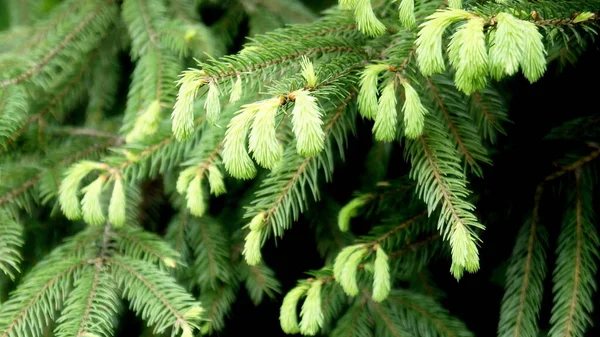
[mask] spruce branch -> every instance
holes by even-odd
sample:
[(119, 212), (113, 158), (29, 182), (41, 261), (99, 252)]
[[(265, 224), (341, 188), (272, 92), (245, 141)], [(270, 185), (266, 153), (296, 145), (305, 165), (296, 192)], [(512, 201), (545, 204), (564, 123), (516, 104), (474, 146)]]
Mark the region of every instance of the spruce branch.
[[(89, 69), (89, 64), (92, 63), (98, 54), (97, 52), (93, 52), (89, 58), (88, 62), (81, 63), (75, 75), (70, 77), (69, 81), (53, 96), (51, 100), (35, 113), (25, 120), (17, 121), (9, 117), (5, 118), (11, 123), (7, 125), (7, 130), (2, 130), (3, 122), (4, 118), (0, 119), (0, 155), (7, 150), (9, 145), (17, 140), (20, 136), (24, 134), (30, 126), (42, 120), (48, 113), (52, 113), (55, 109), (59, 108), (65, 99), (77, 91), (84, 80), (84, 76)], [(26, 97), (18, 96), (13, 93), (12, 99), (17, 99), (26, 100)], [(10, 91), (6, 90), (2, 93), (9, 96)], [(22, 116), (27, 116), (27, 113), (22, 113)], [(4, 96), (3, 100), (11, 97)], [(1, 109), (4, 104), (0, 104)]]
[(429, 118), (424, 135), (409, 143), (406, 154), (414, 165), (409, 175), (418, 181), (417, 193), (427, 203), (429, 214), (441, 203), (441, 211), (438, 226), (445, 240), (449, 240), (452, 249), (453, 263), (451, 270), (455, 277), (460, 278), (464, 269), (473, 272), (479, 269), (477, 246), (478, 238), (473, 230), (483, 227), (472, 213), (474, 206), (465, 199), (470, 193), (466, 186), (464, 175), (461, 171), (455, 149), (448, 138), (444, 136), (443, 126), (437, 121)]
[(0, 311), (0, 337), (11, 337), (35, 335), (41, 335), (45, 327), (45, 322), (53, 318), (58, 305), (64, 301), (66, 293), (73, 281), (74, 276), (84, 267), (88, 265), (87, 259), (73, 258), (63, 259), (56, 255), (48, 258), (35, 266), (33, 270), (29, 272), (27, 276), (8, 301), (4, 303)]
[[(491, 162), (483, 145), (478, 135), (476, 126), (471, 123), (467, 105), (463, 103), (465, 98), (454, 90), (454, 86), (449, 79), (442, 77), (437, 77), (434, 79), (427, 79), (426, 84), (437, 110), (442, 114), (449, 132), (452, 137), (461, 156), (474, 173), (479, 176), (483, 174), (479, 163), (491, 164)], [(452, 111), (447, 107), (452, 105)]]
[(23, 234), (23, 228), (21, 224), (4, 210), (0, 209), (0, 236), (1, 240), (0, 245), (0, 270), (14, 280), (15, 274), (20, 272), (19, 264), (22, 260), (20, 249), (24, 245)]
[(119, 300), (115, 291), (116, 287), (109, 273), (106, 272), (106, 268), (101, 260), (95, 264), (93, 268), (87, 268), (75, 284), (75, 287), (68, 299), (60, 317), (57, 321), (58, 325), (55, 330), (57, 336), (65, 337), (69, 336), (84, 337), (91, 335), (108, 337), (112, 335), (114, 329), (113, 324), (114, 316), (118, 310)]
[(143, 230), (126, 227), (114, 228), (111, 235), (115, 241), (115, 248), (122, 254), (136, 260), (140, 260), (159, 265), (166, 270), (170, 268), (176, 268), (178, 264), (182, 263), (180, 257), (158, 236)]
[(438, 303), (430, 297), (406, 290), (400, 289), (395, 289), (388, 298), (390, 306), (394, 306), (396, 312), (400, 319), (407, 327), (409, 331), (416, 335), (427, 333), (428, 336), (443, 337), (469, 337), (474, 336), (461, 321), (452, 316)]
[[(302, 193), (306, 185), (313, 189), (313, 197), (318, 198), (317, 182), (315, 173), (319, 170), (324, 170), (327, 180), (333, 169), (331, 165), (333, 147), (337, 145), (338, 149), (342, 150), (347, 135), (352, 129), (352, 111), (346, 111), (347, 105), (353, 96), (349, 95), (327, 118), (323, 129), (327, 144), (324, 151), (317, 156), (304, 158), (296, 153), (294, 149), (289, 148), (284, 154), (283, 161), (284, 165), (278, 166), (263, 182), (261, 188), (266, 188), (252, 204), (245, 214), (247, 218), (255, 216), (260, 213), (265, 212), (265, 223), (275, 236), (281, 236), (284, 230), (288, 228), (304, 209), (306, 201)], [(293, 165), (293, 169), (288, 169), (287, 165)]]
[(510, 262), (506, 277), (507, 281), (505, 294), (502, 302), (498, 333), (499, 337), (507, 337), (534, 336), (538, 334), (538, 318), (542, 303), (543, 285), (547, 270), (545, 262), (547, 245), (547, 234), (545, 230), (540, 224), (539, 214), (540, 200), (544, 186), (540, 184), (536, 189), (532, 214), (520, 231)]
[(194, 329), (198, 328), (197, 321), (203, 310), (198, 303), (165, 273), (148, 263), (134, 260), (128, 257), (120, 256), (112, 256), (107, 262), (110, 266), (114, 279), (123, 292), (123, 296), (130, 300), (132, 309), (138, 313), (143, 319), (147, 321), (149, 326), (154, 326), (154, 333), (161, 333), (172, 326), (174, 333), (182, 330), (185, 336), (190, 335)]
[(115, 11), (114, 0), (105, 0), (100, 2), (97, 6), (91, 8), (88, 14), (71, 31), (60, 40), (58, 44), (51, 49), (41, 58), (32, 65), (20, 72), (20, 74), (0, 81), (0, 88), (5, 88), (9, 86), (15, 85), (27, 80), (41, 72), (54, 60), (68, 47), (72, 44), (76, 45), (83, 36), (90, 37), (95, 35), (99, 37), (103, 36), (103, 30), (107, 28), (110, 24), (115, 15)]
[(579, 168), (575, 173), (576, 184), (574, 194), (574, 199), (565, 215), (557, 249), (557, 260), (553, 275), (553, 281), (554, 305), (552, 309), (550, 336), (556, 337), (561, 336), (583, 336), (591, 322), (589, 316), (593, 309), (593, 303), (592, 298), (597, 289), (595, 278), (599, 259), (598, 248), (600, 242), (596, 228), (592, 222), (591, 197), (591, 189), (589, 184), (582, 183), (581, 171)]

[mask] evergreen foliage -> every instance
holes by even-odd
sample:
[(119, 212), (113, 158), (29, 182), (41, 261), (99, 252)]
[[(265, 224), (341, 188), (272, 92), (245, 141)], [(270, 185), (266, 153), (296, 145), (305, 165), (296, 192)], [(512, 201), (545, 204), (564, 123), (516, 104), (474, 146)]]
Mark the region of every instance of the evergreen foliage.
[[(488, 173), (506, 150), (515, 108), (511, 101), (511, 84), (523, 78), (529, 86), (556, 75), (549, 70), (566, 68), (597, 47), (599, 0), (550, 1), (340, 0), (338, 4), (314, 1), (286, 0), (225, 1), (173, 0), (10, 0), (0, 4), (0, 79), (0, 337), (70, 336), (85, 337), (126, 336), (134, 326), (124, 318), (131, 312), (145, 323), (138, 336), (190, 336), (227, 334), (228, 322), (245, 295), (254, 307), (269, 302), (279, 305), (279, 333), (336, 336), (475, 337), (468, 319), (448, 306), (437, 280), (451, 275), (452, 282), (470, 278), (490, 265), (485, 261), (486, 229), (499, 225), (479, 205), (495, 191), (487, 191)], [(551, 169), (533, 183), (528, 215), (505, 217), (521, 228), (509, 245), (514, 249), (506, 258), (497, 332), (498, 337), (581, 337), (593, 335), (600, 240), (596, 218), (599, 137), (596, 111), (573, 117), (567, 111), (540, 142), (556, 148)], [(294, 269), (289, 275), (308, 274), (291, 284), (272, 264), (273, 241), (287, 246), (296, 229), (311, 224), (316, 235), (321, 260), (307, 271)], [(311, 246), (302, 241), (301, 260)], [(552, 214), (561, 220), (555, 227)]]

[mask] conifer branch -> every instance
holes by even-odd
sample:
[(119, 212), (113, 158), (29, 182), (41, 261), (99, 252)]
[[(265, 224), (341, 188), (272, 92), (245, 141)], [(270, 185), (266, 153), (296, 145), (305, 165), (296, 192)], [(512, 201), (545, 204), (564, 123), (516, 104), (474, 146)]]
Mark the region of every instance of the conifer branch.
[[(139, 153), (132, 156), (133, 157), (125, 161), (118, 165), (115, 169), (123, 172), (143, 159), (146, 159), (162, 149), (166, 148), (174, 143), (175, 137), (171, 135), (168, 135), (161, 139), (157, 142), (149, 146)], [(204, 122), (206, 116), (202, 115), (194, 121), (194, 125), (199, 125)]]
[(389, 301), (389, 305), (394, 307), (397, 314), (410, 332), (417, 334), (426, 334), (430, 336), (443, 337), (470, 337), (474, 336), (461, 321), (449, 315), (447, 311), (431, 298), (423, 295), (406, 290), (396, 289), (390, 294)]
[[(17, 290), (11, 297), (9, 301), (5, 302), (0, 310), (0, 337), (18, 337), (33, 334), (41, 334), (46, 320), (53, 317), (55, 305), (63, 300), (68, 286), (72, 281), (73, 274), (88, 264), (88, 260), (74, 259), (48, 259), (36, 266)], [(40, 315), (45, 319), (39, 320)]]
[[(373, 317), (379, 322), (384, 323), (381, 325), (376, 323), (376, 328), (388, 335), (395, 337), (404, 337), (410, 334), (401, 327), (400, 327), (396, 319), (393, 315), (390, 309), (385, 308), (383, 305), (373, 301), (369, 301), (368, 303), (374, 314)], [(369, 298), (371, 297), (365, 289), (363, 292), (365, 297)]]
[(156, 235), (143, 231), (125, 227), (113, 230), (110, 235), (116, 238), (118, 249), (125, 255), (135, 259), (144, 260), (152, 263), (156, 263), (166, 268), (174, 268), (179, 261), (179, 256), (174, 253), (167, 244)]
[[(487, 163), (491, 162), (487, 155), (487, 151), (483, 146), (474, 126), (469, 123), (469, 116), (467, 112), (467, 107), (464, 103), (464, 98), (454, 94), (444, 86), (442, 79), (436, 83), (428, 78), (426, 81), (427, 86), (433, 98), (434, 103), (443, 116), (446, 125), (457, 146), (458, 151), (462, 156), (466, 162), (477, 175), (481, 176), (482, 172), (479, 162)], [(456, 117), (452, 116), (448, 108), (448, 105), (445, 100), (452, 104), (453, 110)], [(440, 93), (440, 88), (445, 89), (443, 97)]]
[(113, 256), (108, 259), (108, 263), (111, 267), (114, 278), (126, 297), (131, 301), (133, 309), (144, 319), (148, 321), (148, 325), (154, 325), (154, 333), (160, 333), (172, 326), (175, 333), (181, 329), (186, 334), (190, 334), (197, 326), (195, 322), (202, 311), (200, 305), (178, 285), (172, 281), (168, 275), (160, 270), (144, 262), (121, 256)]
[[(80, 85), (83, 80), (84, 76), (90, 65), (94, 60), (98, 54), (96, 50), (89, 58), (88, 62), (83, 62), (77, 72), (47, 104), (36, 113), (28, 118), (22, 125), (12, 125), (13, 130), (7, 137), (3, 137), (1, 144), (3, 145), (0, 149), (0, 154), (7, 151), (9, 145), (22, 135), (28, 128), (30, 126), (41, 120), (47, 114), (55, 109), (67, 95), (76, 90), (77, 86)], [(0, 109), (1, 112), (4, 109)]]
[[(11, 201), (17, 197), (27, 192), (35, 186), (43, 177), (45, 173), (52, 168), (47, 168), (47, 169), (33, 176), (18, 186), (9, 191), (5, 194), (0, 196), (0, 206), (1, 206)], [(115, 144), (115, 139), (109, 139), (111, 140), (98, 144), (94, 144), (79, 151), (61, 160), (58, 164), (62, 166), (70, 164), (87, 156), (93, 153), (104, 150)]]
[(553, 276), (554, 285), (553, 289), (554, 297), (554, 305), (552, 309), (550, 336), (574, 337), (584, 335), (591, 322), (589, 316), (593, 309), (592, 297), (597, 289), (595, 278), (599, 258), (598, 249), (600, 242), (596, 228), (592, 222), (591, 197), (592, 192), (589, 183), (582, 183), (583, 176), (579, 168), (575, 173), (576, 186), (570, 208), (565, 215), (559, 240), (556, 265)]
[(22, 259), (19, 249), (23, 246), (24, 242), (23, 237), (23, 227), (11, 216), (1, 209), (0, 210), (0, 270), (14, 280), (15, 276), (15, 272), (20, 272), (19, 265)]
[(545, 262), (545, 251), (547, 244), (546, 234), (543, 228), (539, 228), (539, 207), (543, 189), (543, 184), (539, 184), (535, 193), (533, 210), (531, 217), (521, 231), (514, 249), (510, 267), (507, 272), (507, 282), (505, 295), (503, 300), (499, 325), (499, 337), (515, 337), (535, 335), (538, 329), (537, 322), (543, 294), (543, 282), (546, 273)]
[(395, 259), (400, 257), (408, 253), (416, 250), (417, 249), (427, 245), (433, 241), (443, 236), (439, 233), (436, 233), (419, 241), (412, 243), (401, 249), (390, 253), (388, 256), (391, 259)]
[(452, 135), (458, 146), (459, 152), (464, 156), (466, 161), (472, 166), (477, 168), (477, 164), (465, 146), (461, 136), (458, 133), (457, 129), (452, 120), (446, 107), (439, 94), (438, 90), (428, 78), (426, 82), (434, 98), (436, 104), (444, 117), (447, 124), (450, 130)]
[(30, 78), (43, 70), (45, 66), (51, 62), (56, 57), (75, 39), (84, 31), (89, 24), (99, 16), (114, 3), (114, 0), (102, 0), (104, 1), (91, 12), (67, 35), (51, 50), (42, 58), (19, 75), (0, 81), (0, 88), (4, 88), (9, 86), (18, 84)]
[[(205, 65), (203, 69), (207, 74), (207, 82), (220, 81), (231, 77), (246, 76), (249, 74), (255, 74), (259, 71), (271, 67), (279, 65), (285, 62), (300, 58), (303, 56), (310, 56), (315, 54), (334, 53), (351, 53), (364, 54), (363, 50), (352, 47), (345, 41), (336, 43), (332, 41), (325, 40), (321, 41), (317, 39), (315, 45), (322, 43), (324, 46), (317, 46), (300, 50), (294, 50), (266, 61), (260, 63), (244, 66), (230, 70), (221, 70), (219, 67), (214, 70), (209, 65)], [(335, 43), (326, 45), (325, 41)], [(268, 45), (263, 48), (267, 49)]]
[[(284, 229), (288, 228), (292, 220), (297, 218), (299, 211), (303, 210), (306, 201), (299, 193), (307, 183), (311, 188), (316, 188), (316, 178), (315, 171), (322, 167), (328, 177), (334, 168), (330, 166), (331, 148), (336, 141), (340, 152), (347, 133), (353, 124), (345, 125), (339, 123), (349, 121), (350, 116), (345, 116), (346, 106), (352, 98), (352, 93), (329, 115), (323, 128), (326, 140), (332, 144), (317, 156), (304, 158), (297, 154), (294, 148), (288, 151), (289, 160), (284, 153), (284, 159), (286, 163), (294, 165), (294, 170), (289, 170), (284, 166), (278, 166), (262, 184), (264, 186), (273, 186), (273, 193), (266, 194), (253, 202), (253, 207), (247, 211), (245, 217), (253, 217), (260, 213), (265, 213), (264, 225), (271, 227), (274, 235), (281, 236)], [(286, 173), (280, 181), (278, 170)], [(317, 198), (317, 194), (312, 195)]]
[[(17, 47), (14, 51), (15, 54), (20, 55), (28, 51), (33, 47), (37, 45), (42, 41), (63, 21), (77, 12), (83, 3), (80, 1), (70, 1), (63, 3), (62, 7), (58, 9), (56, 15), (52, 15), (51, 17), (39, 24), (39, 28), (32, 30), (36, 33), (32, 36), (30, 36), (31, 32), (30, 30), (23, 30), (23, 35), (29, 36), (25, 40), (22, 45)], [(14, 33), (20, 32), (18, 30)]]
[(567, 173), (579, 170), (584, 166), (600, 156), (600, 148), (591, 152), (587, 155), (570, 164), (555, 172), (545, 177), (544, 181), (550, 181), (558, 178), (562, 176)]
[(372, 245), (376, 245), (382, 242), (399, 231), (400, 231), (406, 228), (422, 218), (427, 215), (427, 211), (425, 211), (413, 217), (387, 232), (372, 242)]

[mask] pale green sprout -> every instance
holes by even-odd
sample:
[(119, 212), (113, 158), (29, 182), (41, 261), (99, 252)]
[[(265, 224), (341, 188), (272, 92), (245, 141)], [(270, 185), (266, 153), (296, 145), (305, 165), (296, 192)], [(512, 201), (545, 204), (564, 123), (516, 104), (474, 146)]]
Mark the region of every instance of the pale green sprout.
[(357, 270), (359, 265), (368, 251), (367, 248), (361, 247), (361, 248), (353, 252), (348, 258), (344, 264), (339, 280), (337, 277), (336, 279), (342, 287), (345, 293), (350, 296), (356, 296), (359, 291), (356, 276), (357, 278)]
[(457, 88), (467, 94), (483, 89), (487, 83), (488, 61), (488, 55), (485, 41), (484, 26), (484, 19), (477, 17), (472, 17), (459, 27), (452, 37), (448, 46), (448, 54), (451, 65), (456, 69), (455, 82)]
[(462, 274), (463, 269), (469, 272), (476, 272), (479, 268), (479, 259), (477, 246), (472, 231), (462, 224), (457, 223), (452, 226), (450, 233), (450, 242), (453, 265), (450, 270), (458, 280)]
[(238, 76), (232, 87), (231, 93), (230, 94), (230, 98), (229, 103), (234, 103), (240, 100), (242, 95), (243, 90), (242, 87), (242, 81), (240, 76)]
[(305, 300), (302, 306), (301, 313), (300, 332), (304, 335), (315, 336), (323, 325), (324, 317), (321, 304), (321, 294), (322, 282), (318, 280), (314, 280), (309, 289)]
[(334, 261), (334, 268), (333, 266), (334, 277), (339, 280), (341, 278), (344, 267), (348, 259), (357, 249), (362, 247), (359, 245), (349, 246), (344, 248), (339, 252)]
[(407, 138), (414, 139), (418, 138), (423, 132), (425, 116), (428, 112), (421, 102), (419, 95), (416, 91), (407, 81), (403, 81), (402, 84), (404, 88), (405, 96), (405, 101), (403, 106), (404, 120), (405, 134)]
[(283, 300), (282, 305), (280, 310), (280, 314), (279, 318), (281, 327), (283, 331), (287, 334), (296, 334), (300, 332), (300, 328), (298, 323), (297, 306), (299, 301), (306, 293), (309, 289), (311, 285), (305, 284), (300, 284), (287, 293)]
[[(201, 319), (204, 312), (203, 308), (199, 306), (194, 306), (190, 309), (183, 315), (184, 319), (197, 321)], [(189, 324), (184, 324), (182, 327), (183, 332), (181, 337), (193, 337), (194, 335), (192, 330)]]
[(378, 77), (381, 72), (389, 69), (389, 65), (383, 64), (373, 64), (365, 67), (361, 74), (359, 86), (360, 88), (357, 99), (360, 114), (365, 118), (372, 119), (376, 116), (378, 101), (377, 103), (378, 89)]
[(356, 0), (339, 0), (339, 4), (341, 8), (346, 9), (352, 9), (354, 6)]
[(344, 206), (343, 206), (338, 215), (338, 225), (339, 229), (343, 232), (347, 232), (349, 230), (351, 219), (355, 217), (358, 213), (359, 208), (363, 206), (368, 202), (368, 198), (362, 197), (357, 197), (353, 199), (348, 203)]
[(204, 215), (206, 211), (207, 206), (204, 198), (202, 186), (202, 175), (197, 174), (188, 185), (186, 197), (187, 201), (187, 206), (191, 214), (195, 216), (200, 217)]
[(250, 230), (254, 231), (258, 231), (262, 229), (264, 226), (267, 215), (267, 213), (265, 212), (260, 212), (253, 217), (249, 225)]
[(369, 36), (374, 37), (381, 35), (386, 31), (386, 26), (376, 17), (371, 4), (371, 0), (340, 0), (339, 2), (341, 7), (345, 9), (353, 9), (358, 28), (360, 31)]
[(319, 106), (315, 97), (311, 96), (309, 91), (301, 89), (291, 93), (290, 96), (294, 97), (295, 103), (292, 112), (292, 119), (293, 131), (297, 139), (296, 146), (297, 152), (304, 156), (313, 156), (324, 150), (325, 134), (322, 128), (323, 123), (322, 118), (323, 114)]
[(248, 154), (246, 147), (246, 140), (249, 126), (261, 106), (261, 102), (243, 105), (241, 108), (231, 120), (228, 126), (223, 143), (222, 157), (225, 168), (233, 177), (241, 179), (252, 179), (256, 174), (256, 169), (252, 160)]
[(373, 131), (376, 140), (381, 141), (389, 142), (394, 140), (396, 135), (397, 119), (397, 113), (396, 104), (397, 104), (395, 84), (395, 80), (390, 80), (383, 90), (378, 103), (378, 112), (375, 117), (375, 122), (373, 127)]
[(175, 268), (177, 265), (177, 261), (169, 257), (164, 257), (163, 259), (162, 257), (162, 262), (167, 266), (170, 268)]
[(81, 213), (80, 202), (78, 198), (79, 186), (82, 180), (93, 170), (102, 170), (106, 168), (105, 164), (84, 160), (73, 165), (67, 170), (64, 178), (59, 187), (59, 200), (61, 207), (61, 209), (65, 215), (69, 220), (77, 220), (81, 218)]
[(130, 143), (130, 142), (142, 139), (155, 133), (158, 129), (161, 120), (160, 115), (161, 108), (160, 101), (154, 99), (150, 104), (146, 110), (137, 118), (133, 128), (126, 137), (126, 142)]
[(214, 165), (210, 165), (208, 169), (208, 180), (210, 189), (210, 193), (216, 196), (219, 196), (226, 193), (226, 189), (223, 175), (220, 169)]
[(373, 301), (377, 302), (381, 302), (385, 300), (388, 296), (390, 292), (391, 288), (391, 280), (389, 268), (388, 257), (384, 250), (378, 244), (376, 251), (376, 256), (374, 265), (373, 288), (373, 293), (372, 297)]
[(196, 176), (198, 171), (198, 167), (194, 166), (187, 168), (180, 173), (176, 182), (176, 189), (181, 195), (185, 195), (187, 193), (187, 189), (191, 180)]
[(577, 15), (573, 21), (573, 23), (578, 23), (587, 21), (595, 17), (596, 15), (593, 13), (589, 12), (585, 11), (587, 12), (582, 12)]
[(114, 184), (108, 210), (108, 218), (110, 223), (116, 227), (124, 225), (126, 217), (126, 201), (125, 190), (122, 179), (121, 175), (117, 175), (114, 179)]
[(496, 17), (497, 23), (497, 29), (490, 36), (489, 63), (491, 76), (497, 80), (501, 79), (504, 75), (512, 76), (518, 71), (520, 60), (523, 55), (523, 47), (524, 39), (521, 21), (510, 14), (504, 13), (499, 13)]
[(448, 0), (448, 4), (449, 8), (460, 9), (462, 8), (462, 0)]
[(257, 265), (262, 259), (261, 249), (262, 239), (262, 230), (251, 230), (245, 238), (245, 243), (244, 248), (242, 254), (244, 255), (246, 262), (250, 265)]
[(206, 111), (207, 120), (210, 124), (215, 125), (217, 124), (221, 110), (220, 99), (220, 91), (216, 82), (209, 82), (209, 87), (206, 100), (204, 106), (204, 108)]
[(522, 71), (525, 77), (532, 83), (538, 80), (545, 73), (547, 64), (546, 59), (546, 53), (544, 45), (542, 41), (542, 36), (537, 27), (534, 23), (522, 20), (521, 19), (523, 43), (523, 54), (520, 63)]
[(103, 185), (106, 180), (106, 176), (101, 176), (81, 190), (85, 193), (81, 201), (83, 220), (87, 223), (93, 226), (103, 225), (106, 220), (102, 207), (101, 197)]
[(427, 76), (444, 71), (445, 65), (442, 50), (442, 37), (444, 32), (452, 23), (469, 18), (472, 14), (466, 11), (458, 9), (449, 9), (445, 10), (439, 10), (433, 14), (427, 17), (427, 21), (420, 25), (420, 29), (417, 40), (415, 42), (417, 47), (416, 49), (417, 63), (423, 75)]
[(302, 69), (301, 73), (304, 79), (306, 80), (308, 87), (313, 88), (316, 86), (318, 79), (315, 72), (314, 67), (312, 63), (308, 57), (304, 56), (303, 56), (300, 62), (301, 68)]
[(252, 124), (249, 139), (249, 150), (258, 164), (267, 169), (271, 169), (279, 163), (283, 150), (276, 133), (276, 117), (281, 101), (280, 96), (261, 101), (261, 102)]
[(416, 20), (414, 10), (415, 5), (413, 0), (401, 0), (399, 7), (399, 19), (401, 23), (405, 28), (410, 29), (416, 27)]
[(181, 78), (177, 83), (180, 87), (171, 117), (172, 119), (172, 130), (176, 139), (180, 141), (187, 139), (192, 135), (194, 126), (194, 114), (193, 112), (194, 104), (199, 88), (205, 84), (206, 84), (205, 72), (193, 69), (184, 72)]

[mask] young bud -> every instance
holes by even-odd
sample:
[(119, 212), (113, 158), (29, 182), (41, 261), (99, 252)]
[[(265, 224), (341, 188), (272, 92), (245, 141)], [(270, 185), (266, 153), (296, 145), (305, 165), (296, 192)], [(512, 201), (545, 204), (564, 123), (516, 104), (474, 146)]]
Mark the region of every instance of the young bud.
[(302, 306), (301, 313), (300, 332), (304, 335), (312, 336), (316, 335), (323, 324), (324, 318), (321, 302), (321, 292), (322, 282), (318, 280), (312, 281), (312, 283), (307, 293), (307, 296)]
[(295, 98), (295, 104), (292, 113), (292, 117), (293, 131), (297, 138), (296, 147), (298, 153), (304, 156), (314, 156), (323, 150), (325, 141), (325, 134), (322, 128), (322, 113), (315, 98), (306, 90), (298, 90), (292, 93)]
[(417, 40), (415, 42), (417, 46), (416, 53), (418, 65), (423, 75), (428, 76), (445, 70), (445, 65), (442, 50), (442, 37), (444, 32), (451, 24), (460, 20), (467, 19), (471, 14), (465, 11), (456, 9), (439, 10), (428, 17), (426, 22), (422, 24)]
[(205, 100), (204, 108), (206, 111), (207, 120), (210, 124), (215, 125), (217, 124), (221, 110), (220, 99), (220, 90), (215, 82), (211, 82), (209, 85), (209, 88), (206, 101)]
[(392, 80), (385, 86), (379, 99), (378, 108), (378, 112), (375, 118), (375, 122), (373, 127), (373, 131), (376, 140), (389, 142), (394, 140), (396, 136), (397, 118), (395, 81)]
[(346, 232), (349, 230), (350, 224), (351, 219), (357, 215), (359, 208), (366, 204), (368, 199), (364, 197), (357, 197), (353, 199), (340, 210), (338, 217), (338, 224), (339, 228), (342, 232)]
[(346, 294), (350, 296), (356, 296), (359, 291), (357, 281), (356, 279), (357, 275), (357, 270), (359, 265), (362, 261), (367, 252), (367, 248), (360, 248), (352, 253), (348, 258), (344, 265), (339, 279), (336, 279), (342, 287)]
[(518, 71), (519, 65), (523, 52), (523, 34), (521, 22), (510, 14), (504, 13), (500, 13), (495, 17), (498, 23), (496, 29), (490, 36), (489, 62), (490, 68), (490, 72), (493, 78), (499, 80), (505, 75), (511, 76)]
[(523, 56), (521, 57), (520, 66), (525, 77), (532, 83), (538, 80), (546, 71), (546, 53), (544, 45), (542, 41), (542, 36), (538, 30), (537, 26), (531, 22), (522, 20), (521, 23), (522, 27), (523, 47)]
[(226, 193), (226, 189), (224, 181), (223, 176), (219, 168), (212, 164), (208, 169), (208, 178), (210, 190), (210, 193), (216, 196), (222, 195), (222, 194)]
[(187, 206), (190, 211), (190, 213), (198, 217), (200, 217), (204, 215), (206, 211), (206, 202), (204, 198), (202, 186), (202, 175), (196, 175), (189, 185), (187, 191)]
[(262, 239), (262, 231), (257, 231), (251, 230), (248, 234), (245, 239), (245, 243), (243, 252), (246, 262), (250, 265), (257, 265), (262, 259), (261, 251)]
[(126, 136), (126, 140), (128, 143), (134, 141), (142, 139), (147, 136), (154, 134), (157, 130), (160, 122), (160, 113), (161, 109), (159, 100), (153, 100), (150, 104), (146, 110), (137, 118), (133, 128), (130, 133)]
[(317, 83), (317, 78), (312, 62), (305, 56), (303, 56), (300, 63), (302, 69), (301, 73), (305, 80), (306, 80), (308, 87), (313, 88)]
[(414, 0), (401, 0), (399, 7), (399, 19), (401, 23), (405, 28), (410, 29), (416, 27), (416, 20), (414, 10)]
[(234, 103), (240, 100), (243, 91), (242, 86), (242, 81), (240, 76), (238, 76), (237, 79), (232, 87), (232, 90), (230, 94), (230, 103)]
[(297, 286), (287, 293), (283, 300), (282, 306), (281, 306), (279, 319), (282, 330), (287, 334), (296, 334), (300, 332), (300, 328), (298, 323), (297, 306), (299, 301), (306, 293), (310, 287), (308, 284), (302, 284)]
[(105, 223), (106, 219), (103, 210), (101, 199), (102, 188), (106, 179), (104, 176), (100, 176), (93, 182), (81, 190), (85, 192), (81, 202), (83, 218), (85, 222), (93, 226), (102, 225)]
[(406, 137), (413, 139), (418, 138), (422, 133), (424, 126), (424, 117), (427, 111), (421, 102), (417, 92), (415, 90), (408, 82), (404, 81), (402, 84), (405, 91), (405, 101), (403, 107), (404, 119), (405, 133)]
[(258, 111), (260, 105), (254, 103), (242, 106), (242, 108), (231, 120), (228, 126), (224, 139), (222, 157), (225, 168), (233, 177), (241, 179), (252, 179), (256, 174), (256, 168), (246, 149), (246, 138), (249, 126)]
[(112, 194), (109, 205), (108, 212), (108, 218), (111, 224), (117, 227), (124, 225), (126, 218), (126, 202), (125, 189), (123, 185), (122, 178), (119, 174), (115, 177), (114, 184)]
[(377, 302), (381, 302), (387, 298), (391, 289), (391, 279), (389, 270), (388, 257), (384, 250), (378, 245), (376, 252), (376, 257), (374, 265), (374, 274), (373, 293), (372, 297), (373, 301)]
[(386, 31), (385, 25), (380, 21), (377, 18), (373, 11), (371, 0), (355, 0), (354, 11), (354, 16), (355, 16), (359, 31), (360, 31), (369, 36), (374, 37), (381, 35)]
[(171, 116), (172, 120), (172, 130), (177, 140), (183, 140), (189, 138), (193, 131), (193, 124), (194, 116), (193, 109), (198, 89), (206, 83), (203, 72), (196, 70), (185, 71), (182, 77), (178, 82), (180, 87), (175, 105)]
[(378, 80), (379, 74), (383, 71), (388, 69), (390, 66), (383, 64), (367, 65), (362, 72), (359, 85), (360, 89), (357, 100), (360, 114), (365, 118), (369, 119), (373, 119), (377, 112)]
[(279, 163), (283, 149), (277, 138), (276, 129), (276, 115), (281, 101), (279, 97), (274, 98), (262, 101), (256, 114), (251, 128), (249, 140), (249, 150), (258, 164), (267, 169), (271, 169)]
[(250, 221), (249, 228), (253, 231), (258, 231), (262, 229), (265, 223), (267, 213), (265, 212), (260, 212), (252, 218), (251, 223)]
[(460, 26), (452, 37), (448, 47), (448, 54), (451, 65), (456, 69), (455, 81), (457, 89), (461, 90), (467, 94), (483, 89), (487, 83), (488, 61), (488, 55), (485, 42), (484, 25), (484, 20), (480, 18), (471, 18), (464, 24)]

